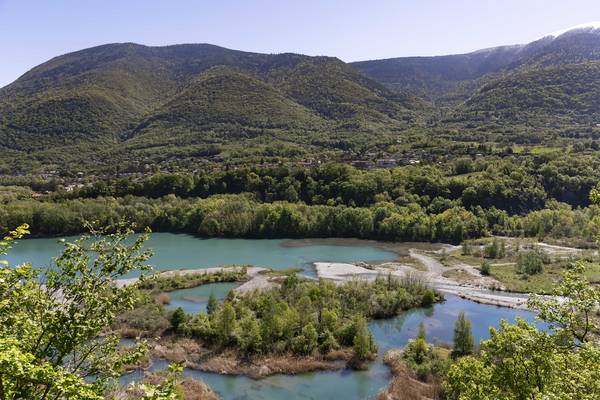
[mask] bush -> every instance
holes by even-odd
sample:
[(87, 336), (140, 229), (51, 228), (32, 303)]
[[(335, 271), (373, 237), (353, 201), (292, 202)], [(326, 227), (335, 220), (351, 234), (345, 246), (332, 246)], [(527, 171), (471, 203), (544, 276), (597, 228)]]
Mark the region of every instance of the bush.
[(484, 261), (481, 266), (480, 271), (483, 276), (489, 276), (491, 272), (491, 266), (489, 262), (485, 261)]
[(185, 323), (186, 319), (186, 315), (182, 308), (178, 306), (178, 308), (174, 310), (171, 316), (170, 320), (172, 329), (177, 332), (184, 323)]
[(534, 250), (518, 254), (516, 268), (518, 272), (524, 275), (532, 275), (540, 273), (543, 271), (544, 258), (543, 257), (539, 250)]
[(436, 295), (433, 289), (428, 289), (423, 293), (421, 305), (425, 307), (431, 306), (435, 301), (436, 299)]
[(501, 241), (496, 238), (494, 238), (491, 243), (484, 247), (484, 257), (492, 259), (500, 259), (505, 257), (505, 242)]

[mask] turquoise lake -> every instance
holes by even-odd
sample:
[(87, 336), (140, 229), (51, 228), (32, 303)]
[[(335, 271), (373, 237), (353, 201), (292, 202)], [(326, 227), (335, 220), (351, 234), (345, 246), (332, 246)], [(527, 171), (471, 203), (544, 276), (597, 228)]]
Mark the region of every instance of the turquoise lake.
[[(534, 315), (529, 312), (474, 303), (454, 296), (447, 296), (445, 302), (426, 309), (416, 309), (390, 319), (371, 321), (369, 326), (379, 346), (380, 354), (367, 371), (342, 370), (293, 375), (278, 375), (259, 380), (253, 380), (244, 376), (230, 376), (186, 370), (184, 374), (201, 379), (212, 387), (224, 399), (272, 400), (307, 399), (337, 399), (350, 400), (375, 398), (379, 391), (389, 384), (391, 377), (389, 369), (381, 362), (384, 350), (405, 346), (408, 340), (416, 336), (419, 323), (425, 324), (429, 342), (451, 342), (455, 320), (460, 312), (464, 311), (472, 323), (474, 337), (478, 340), (489, 337), (489, 326), (498, 326), (501, 319), (512, 321), (518, 316), (530, 321), (535, 321)], [(367, 243), (363, 245), (353, 241), (351, 245), (322, 243), (316, 242), (306, 246), (291, 245), (289, 240), (202, 239), (182, 234), (154, 233), (147, 244), (156, 254), (150, 261), (157, 270), (180, 268), (196, 268), (235, 264), (248, 264), (276, 269), (303, 268), (306, 274), (315, 276), (312, 263), (316, 261), (348, 262), (393, 260), (399, 257), (396, 253), (384, 250)], [(7, 258), (12, 265), (28, 261), (39, 267), (49, 266), (52, 258), (60, 254), (61, 246), (57, 239), (30, 239), (18, 241)], [(238, 283), (217, 283), (199, 287), (171, 292), (171, 304), (167, 307), (181, 307), (188, 313), (204, 311), (211, 291), (219, 298), (223, 298)], [(138, 371), (121, 378), (124, 383), (139, 379), (142, 373)], [(167, 364), (161, 360), (155, 360), (151, 369), (162, 369)]]
[[(474, 303), (455, 296), (447, 296), (446, 301), (429, 308), (412, 310), (394, 318), (374, 321), (368, 324), (379, 346), (379, 356), (370, 366), (368, 371), (354, 371), (349, 369), (293, 375), (277, 375), (258, 380), (254, 380), (244, 376), (232, 376), (201, 372), (189, 369), (185, 370), (184, 375), (201, 379), (212, 387), (225, 400), (278, 400), (301, 399), (335, 399), (352, 400), (376, 398), (377, 394), (389, 384), (391, 377), (390, 370), (382, 363), (382, 355), (387, 349), (403, 347), (408, 341), (416, 336), (420, 322), (425, 324), (428, 340), (435, 343), (451, 343), (453, 334), (453, 326), (458, 315), (462, 310), (472, 322), (474, 338), (478, 341), (489, 337), (489, 326), (498, 326), (502, 318), (513, 323), (516, 317), (520, 317), (531, 322), (535, 321), (534, 315), (530, 312)], [(124, 377), (121, 382), (126, 383), (141, 378), (141, 372), (135, 372)], [(151, 369), (164, 369), (167, 363), (162, 360), (155, 360)]]
[[(393, 260), (399, 257), (396, 253), (380, 249), (371, 245), (366, 246), (322, 244), (303, 246), (285, 246), (290, 240), (282, 239), (225, 239), (219, 238), (203, 239), (184, 234), (160, 233), (153, 233), (146, 243), (146, 247), (153, 249), (155, 254), (149, 261), (157, 270), (176, 269), (189, 269), (237, 264), (238, 265), (246, 264), (262, 267), (268, 267), (279, 270), (290, 268), (303, 268), (306, 275), (315, 276), (312, 263), (318, 261), (356, 262), (361, 261), (382, 261)], [(41, 267), (49, 266), (52, 258), (60, 254), (62, 247), (58, 238), (45, 238), (22, 240), (15, 244), (6, 259), (13, 265), (30, 261), (34, 266)], [(66, 240), (73, 240), (77, 237), (67, 237)]]

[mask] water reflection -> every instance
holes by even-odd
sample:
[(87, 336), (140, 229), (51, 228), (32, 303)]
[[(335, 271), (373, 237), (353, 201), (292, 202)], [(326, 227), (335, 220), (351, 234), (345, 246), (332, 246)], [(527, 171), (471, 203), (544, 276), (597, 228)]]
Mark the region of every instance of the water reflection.
[[(424, 323), (429, 341), (450, 343), (453, 335), (453, 329), (456, 318), (462, 310), (472, 322), (474, 339), (478, 341), (489, 337), (489, 326), (499, 326), (500, 320), (505, 319), (512, 322), (518, 316), (535, 323), (534, 315), (530, 312), (479, 304), (453, 296), (447, 296), (446, 302), (424, 309), (413, 310), (391, 319), (372, 321), (369, 326), (380, 348), (380, 354), (377, 360), (371, 364), (368, 371), (341, 370), (302, 374), (292, 376), (284, 375), (276, 375), (260, 380), (253, 380), (244, 376), (228, 376), (191, 370), (186, 370), (185, 374), (202, 380), (212, 387), (223, 399), (288, 400), (292, 398), (309, 399), (339, 399), (348, 400), (372, 398), (389, 383), (391, 377), (389, 370), (382, 362), (382, 355), (385, 350), (404, 346), (408, 340), (416, 336), (420, 322)], [(124, 383), (140, 378), (140, 374), (132, 374), (122, 378)], [(165, 361), (157, 360), (153, 365), (153, 369), (161, 369), (166, 367)], [(543, 329), (547, 328), (545, 324), (537, 323)]]

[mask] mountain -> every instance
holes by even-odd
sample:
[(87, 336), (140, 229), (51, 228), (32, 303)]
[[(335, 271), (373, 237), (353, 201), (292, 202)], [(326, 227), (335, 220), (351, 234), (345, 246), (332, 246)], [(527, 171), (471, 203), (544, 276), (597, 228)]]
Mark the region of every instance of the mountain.
[(590, 23), (550, 34), (536, 41), (523, 45), (504, 46), (481, 50), (466, 54), (431, 57), (405, 57), (352, 63), (351, 65), (369, 77), (383, 84), (392, 90), (400, 89), (411, 94), (442, 104), (456, 104), (467, 99), (488, 82), (511, 72), (521, 72), (527, 69), (578, 63), (600, 60), (600, 23)]
[(125, 43), (105, 45), (62, 55), (36, 67), (0, 91), (0, 146), (13, 162), (13, 151), (22, 152), (27, 165), (55, 163), (61, 164), (107, 162), (118, 155), (126, 160), (139, 159), (140, 163), (155, 163), (173, 157), (181, 158), (214, 155), (244, 157), (249, 154), (272, 156), (346, 150), (371, 143), (391, 132), (402, 131), (416, 118), (414, 110), (424, 107), (423, 103), (412, 96), (393, 92), (334, 57), (312, 57), (296, 54), (263, 54), (238, 51), (207, 44), (193, 44), (153, 47)]
[(152, 47), (129, 43), (109, 44), (62, 55), (32, 69), (0, 92), (0, 172), (67, 169), (74, 165), (81, 169), (116, 168), (133, 171), (166, 165), (170, 168), (196, 168), (199, 163), (274, 163), (289, 159), (344, 159), (393, 153), (404, 159), (431, 152), (423, 149), (448, 141), (497, 141), (506, 146), (518, 136), (519, 142), (532, 143), (561, 135), (565, 129), (596, 128), (600, 118), (600, 22), (552, 33), (528, 44), (496, 47), (465, 54), (430, 57), (409, 57), (346, 63), (334, 57), (314, 57), (291, 53), (265, 54), (232, 50), (208, 44), (192, 44)]
[(520, 70), (485, 84), (470, 98), (456, 109), (466, 120), (493, 120), (518, 124), (563, 126), (576, 124), (593, 125), (600, 123), (600, 61), (590, 61), (585, 63), (559, 65), (536, 69)]

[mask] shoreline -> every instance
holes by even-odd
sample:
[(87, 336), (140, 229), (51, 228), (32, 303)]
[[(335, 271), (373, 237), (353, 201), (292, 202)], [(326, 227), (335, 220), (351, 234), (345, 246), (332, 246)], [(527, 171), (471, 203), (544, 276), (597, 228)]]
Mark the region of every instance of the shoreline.
[[(273, 354), (244, 356), (234, 349), (212, 350), (205, 348), (194, 339), (166, 337), (159, 341), (150, 343), (149, 354), (151, 360), (162, 359), (172, 362), (183, 363), (185, 367), (197, 371), (222, 375), (245, 376), (256, 380), (275, 375), (293, 375), (320, 371), (345, 369), (352, 355), (351, 349), (340, 349), (323, 356), (297, 356), (289, 354)], [(148, 370), (151, 365), (143, 369)]]

